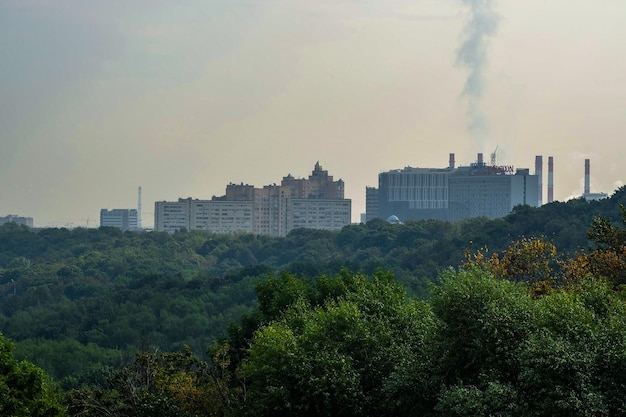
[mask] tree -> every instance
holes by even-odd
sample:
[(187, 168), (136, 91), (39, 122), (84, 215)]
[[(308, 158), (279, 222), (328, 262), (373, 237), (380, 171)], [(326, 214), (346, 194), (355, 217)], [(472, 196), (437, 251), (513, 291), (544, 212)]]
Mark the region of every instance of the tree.
[(515, 282), (522, 282), (530, 284), (531, 291), (537, 295), (551, 290), (558, 280), (556, 271), (559, 265), (556, 246), (542, 238), (527, 238), (523, 237), (513, 242), (500, 254), (495, 252), (488, 256), (488, 249), (481, 249), (471, 255), (468, 249), (466, 253), (466, 260), (463, 266), (468, 267), (475, 265), (485, 268), (493, 273), (497, 277)]
[(333, 278), (321, 277), (316, 281), (317, 303), (311, 303), (303, 298), (296, 298), (278, 319), (263, 326), (255, 334), (242, 369), (243, 374), (249, 382), (246, 409), (249, 415), (261, 416), (278, 415), (291, 416), (314, 415), (344, 416), (391, 415), (386, 400), (385, 381), (392, 375), (401, 359), (418, 353), (426, 345), (424, 341), (429, 330), (430, 312), (426, 304), (411, 300), (389, 274), (379, 273), (371, 280), (361, 275), (344, 272)]
[(18, 362), (13, 356), (13, 344), (0, 334), (0, 415), (18, 417), (59, 417), (65, 415), (64, 410), (59, 401), (54, 386), (43, 371), (27, 361)]
[[(626, 227), (616, 227), (609, 218), (597, 216), (593, 220), (592, 224), (587, 234), (590, 240), (594, 242), (596, 246), (591, 252), (581, 253), (564, 263), (564, 268), (567, 279), (572, 281), (591, 276), (597, 279), (607, 279), (614, 287), (622, 289), (626, 286)], [(622, 225), (626, 226), (626, 208), (620, 204), (620, 210)]]
[(120, 417), (195, 417), (199, 416), (214, 417), (223, 416), (229, 399), (225, 390), (224, 371), (228, 365), (222, 362), (225, 356), (223, 350), (217, 350), (211, 365), (194, 356), (189, 348), (185, 346), (181, 351), (175, 352), (138, 353), (132, 364), (112, 373), (104, 387), (100, 386), (84, 387), (71, 391), (67, 399), (69, 413), (74, 416), (95, 417), (115, 416)]

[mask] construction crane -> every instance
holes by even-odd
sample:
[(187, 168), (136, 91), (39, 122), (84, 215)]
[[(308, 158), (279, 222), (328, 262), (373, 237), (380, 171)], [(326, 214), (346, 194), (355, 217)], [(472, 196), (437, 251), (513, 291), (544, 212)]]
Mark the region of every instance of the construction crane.
[(499, 145), (497, 145), (495, 149), (491, 154), (491, 166), (496, 166), (496, 155), (498, 148)]

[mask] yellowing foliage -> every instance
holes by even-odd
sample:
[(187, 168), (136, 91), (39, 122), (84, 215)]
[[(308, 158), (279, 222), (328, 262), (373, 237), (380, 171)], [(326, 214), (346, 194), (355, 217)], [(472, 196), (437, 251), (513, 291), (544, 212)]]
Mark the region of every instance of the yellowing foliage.
[(475, 265), (481, 268), (485, 268), (497, 277), (517, 282), (525, 282), (529, 284), (531, 293), (538, 295), (548, 293), (552, 291), (556, 279), (554, 268), (557, 264), (557, 250), (553, 244), (540, 238), (523, 238), (514, 242), (501, 254), (493, 253), (489, 256), (488, 248), (481, 248), (473, 254), (466, 250), (466, 260), (461, 266), (465, 268)]

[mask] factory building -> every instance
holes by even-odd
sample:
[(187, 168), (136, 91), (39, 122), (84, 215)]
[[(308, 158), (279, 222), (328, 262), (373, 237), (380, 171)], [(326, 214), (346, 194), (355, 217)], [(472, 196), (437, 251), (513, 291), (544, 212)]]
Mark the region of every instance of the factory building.
[(595, 201), (603, 199), (608, 198), (608, 194), (601, 192), (597, 193), (593, 193), (590, 191), (591, 187), (590, 182), (591, 184), (590, 177), (590, 159), (585, 159), (585, 166), (584, 187), (583, 198), (588, 201)]
[(409, 220), (432, 219), (447, 220), (448, 212), (448, 198), (450, 169), (439, 169), (407, 167), (401, 170), (390, 171), (379, 174), (378, 203), (378, 210), (377, 217), (385, 219), (393, 215), (404, 221)]
[(529, 169), (517, 169), (514, 174), (508, 174), (497, 168), (483, 164), (482, 166), (460, 167), (450, 174), (449, 183), (449, 201), (448, 220), (453, 222), (465, 219), (483, 216), (492, 219), (507, 216), (515, 206), (520, 205), (539, 206), (538, 188), (538, 176), (529, 174)]
[(138, 230), (138, 209), (114, 209), (110, 210), (106, 209), (101, 209), (100, 214), (100, 227), (113, 227), (128, 231)]
[[(377, 218), (387, 219), (394, 215), (401, 221), (430, 219), (453, 221), (482, 216), (493, 218), (506, 216), (516, 205), (523, 204), (535, 207), (539, 206), (539, 181), (537, 175), (530, 175), (528, 169), (515, 169), (511, 166), (497, 166), (493, 164), (488, 165), (483, 160), (482, 154), (478, 154), (477, 161), (466, 166), (455, 167), (454, 154), (450, 154), (450, 162), (447, 168), (417, 168), (407, 167), (401, 170), (393, 170), (379, 174), (378, 203), (375, 213), (366, 212), (366, 219)], [(373, 198), (374, 191), (368, 188), (366, 196)], [(366, 211), (376, 206), (366, 204)]]

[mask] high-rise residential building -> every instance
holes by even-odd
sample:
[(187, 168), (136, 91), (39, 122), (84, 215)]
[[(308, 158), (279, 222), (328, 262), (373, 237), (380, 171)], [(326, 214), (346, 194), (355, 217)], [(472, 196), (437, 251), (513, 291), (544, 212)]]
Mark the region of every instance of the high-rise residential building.
[[(378, 202), (377, 208), (374, 204), (367, 205), (368, 195), (371, 200), (375, 191), (366, 188), (366, 216), (368, 220), (375, 217), (386, 219), (396, 216), (400, 221), (430, 219), (453, 221), (480, 216), (492, 218), (502, 217), (510, 213), (515, 205), (526, 204), (534, 207), (538, 207), (538, 176), (529, 174), (529, 169), (520, 169), (516, 171), (510, 166), (499, 166), (487, 165), (479, 154), (477, 162), (456, 168), (452, 161), (447, 168), (408, 168), (379, 173)], [(453, 162), (455, 157), (451, 153), (450, 157)]]
[(351, 219), (351, 200), (347, 199), (303, 199), (289, 198), (287, 201), (287, 220), (286, 231), (287, 233), (296, 228), (304, 228), (326, 230), (339, 230), (350, 223)]
[(269, 185), (259, 189), (255, 189), (254, 198), (254, 233), (258, 234), (274, 236), (283, 236), (287, 235), (286, 224), (287, 207), (286, 203), (291, 191), (289, 187), (276, 185)]
[(172, 231), (184, 228), (188, 230), (206, 230), (218, 233), (244, 232), (275, 236), (285, 236), (292, 228), (303, 227), (337, 230), (350, 223), (351, 215), (351, 201), (343, 198), (344, 184), (342, 180), (334, 181), (327, 171), (323, 170), (318, 162), (308, 179), (297, 179), (290, 175), (284, 178), (280, 186), (275, 184), (257, 188), (248, 184), (227, 184), (225, 195), (207, 200), (180, 199), (176, 202), (155, 202), (155, 231)]
[(215, 199), (216, 200), (191, 200), (190, 205), (190, 230), (205, 230), (217, 233), (239, 233), (237, 232), (249, 233), (253, 233), (253, 203), (250, 201), (231, 201)]
[(191, 216), (191, 198), (184, 199), (180, 198), (177, 202), (171, 202), (163, 201), (155, 202), (154, 223), (154, 230), (159, 231), (173, 232), (181, 229), (190, 230), (191, 226), (190, 220)]
[(106, 209), (101, 209), (100, 214), (100, 227), (113, 227), (129, 231), (138, 230), (138, 213), (137, 209), (114, 209), (110, 210)]
[(321, 165), (317, 161), (311, 175), (306, 179), (296, 179), (290, 174), (282, 179), (281, 185), (289, 187), (291, 191), (290, 198), (305, 199), (344, 199), (344, 183), (341, 179), (334, 181), (333, 176), (328, 175), (328, 171), (322, 169)]

